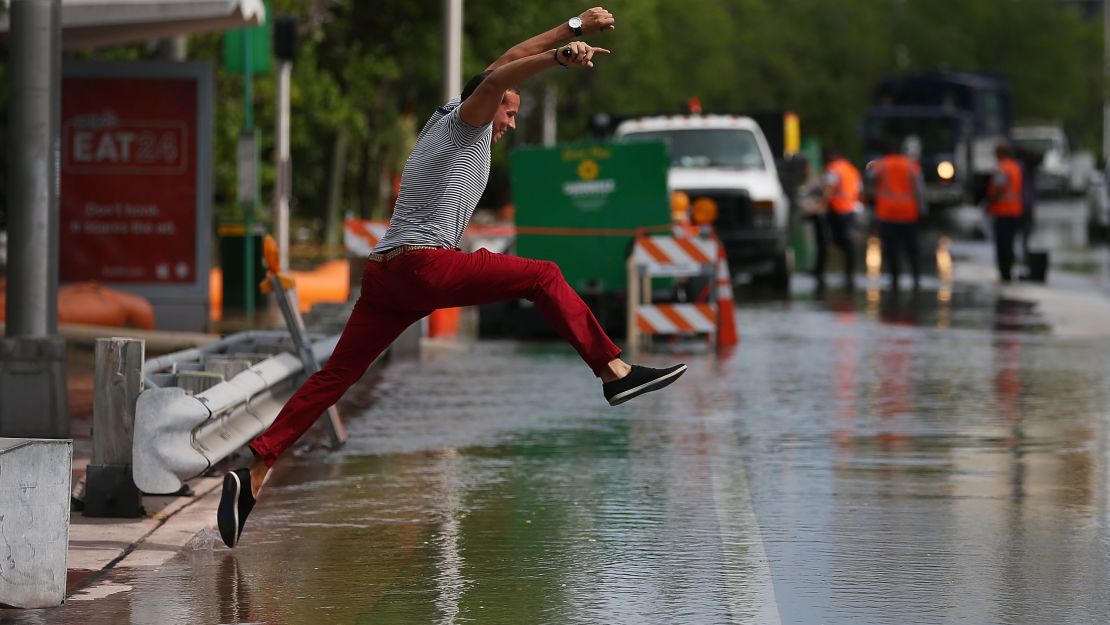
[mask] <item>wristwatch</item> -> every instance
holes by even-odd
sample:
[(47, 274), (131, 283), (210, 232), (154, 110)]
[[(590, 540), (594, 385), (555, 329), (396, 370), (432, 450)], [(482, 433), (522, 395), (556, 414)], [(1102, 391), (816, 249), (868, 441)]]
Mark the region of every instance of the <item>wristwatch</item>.
[(580, 17), (576, 16), (569, 19), (567, 23), (569, 27), (573, 30), (575, 36), (582, 36), (582, 22)]

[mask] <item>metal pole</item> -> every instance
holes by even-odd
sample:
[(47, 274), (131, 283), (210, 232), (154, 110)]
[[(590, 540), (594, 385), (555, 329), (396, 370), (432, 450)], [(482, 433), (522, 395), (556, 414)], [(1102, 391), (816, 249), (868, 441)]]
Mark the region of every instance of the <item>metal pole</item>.
[[(248, 328), (253, 326), (254, 300), (255, 287), (254, 280), (254, 255), (252, 234), (253, 224), (254, 198), (244, 201), (244, 287), (246, 324)], [(243, 28), (243, 35), (244, 107), (244, 114), (243, 135), (248, 136), (253, 135), (253, 72), (251, 52), (251, 33), (249, 28)]]
[(10, 4), (9, 151), (9, 248), (5, 338), (0, 341), (0, 437), (69, 438), (70, 426), (66, 386), (65, 341), (57, 336), (59, 142), (61, 53), (60, 0), (13, 0)]
[(276, 91), (277, 104), (276, 131), (277, 146), (275, 158), (276, 174), (274, 194), (273, 220), (275, 237), (279, 250), (279, 263), (281, 271), (288, 271), (289, 219), (289, 199), (291, 192), (290, 135), (290, 92), (292, 61), (284, 60), (278, 63)]
[(638, 328), (636, 323), (637, 313), (640, 302), (638, 267), (635, 261), (633, 252), (626, 261), (627, 277), (626, 344), (625, 348), (631, 359), (635, 360), (639, 347), (639, 337)]
[(443, 17), (444, 21), (443, 44), (443, 76), (442, 85), (444, 102), (448, 101), (461, 93), (462, 54), (462, 30), (463, 0), (443, 0)]
[(543, 120), (542, 141), (544, 146), (551, 146), (555, 145), (557, 138), (557, 86), (553, 80), (547, 80), (544, 87), (543, 112), (542, 110)]
[(58, 136), (60, 97), (60, 0), (12, 0), (10, 7), (10, 52), (9, 169), (9, 249), (6, 312), (6, 337), (42, 337), (57, 334), (57, 290)]
[(1110, 159), (1110, 94), (1108, 90), (1110, 86), (1110, 0), (1103, 0), (1104, 52), (1104, 58), (1103, 107), (1103, 147), (1102, 151), (1104, 159)]

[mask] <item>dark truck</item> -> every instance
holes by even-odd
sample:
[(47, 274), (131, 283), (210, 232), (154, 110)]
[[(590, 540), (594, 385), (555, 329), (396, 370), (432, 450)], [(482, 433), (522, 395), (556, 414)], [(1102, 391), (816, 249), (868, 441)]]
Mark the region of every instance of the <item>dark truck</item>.
[(943, 207), (978, 202), (985, 194), (987, 182), (997, 163), (993, 152), (999, 142), (1009, 138), (1011, 124), (1010, 85), (1006, 78), (999, 75), (968, 72), (936, 71), (884, 78), (876, 88), (872, 107), (866, 114), (863, 125), (865, 155), (868, 161), (880, 157), (884, 140), (892, 140), (920, 161), (925, 182), (925, 198), (930, 207)]

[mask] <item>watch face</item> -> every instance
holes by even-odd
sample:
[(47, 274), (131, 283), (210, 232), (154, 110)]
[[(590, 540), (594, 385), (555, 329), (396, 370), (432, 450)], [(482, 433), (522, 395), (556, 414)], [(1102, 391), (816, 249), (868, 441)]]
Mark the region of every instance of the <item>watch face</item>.
[(572, 17), (569, 21), (569, 26), (573, 29), (577, 29), (582, 27), (582, 20), (578, 17)]

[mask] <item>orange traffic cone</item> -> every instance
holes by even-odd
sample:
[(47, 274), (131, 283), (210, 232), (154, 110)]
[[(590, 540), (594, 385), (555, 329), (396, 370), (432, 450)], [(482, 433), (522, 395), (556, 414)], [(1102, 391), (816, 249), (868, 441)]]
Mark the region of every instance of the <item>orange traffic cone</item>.
[(437, 309), (429, 316), (428, 333), (430, 337), (437, 338), (453, 338), (458, 337), (461, 314), (461, 308), (449, 308)]
[(718, 294), (718, 327), (717, 338), (718, 348), (726, 348), (738, 345), (739, 339), (735, 319), (731, 278), (723, 245), (717, 240), (718, 258), (717, 282)]

